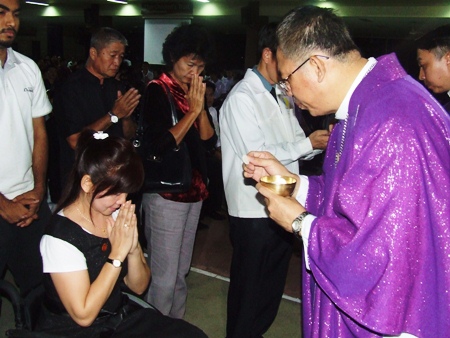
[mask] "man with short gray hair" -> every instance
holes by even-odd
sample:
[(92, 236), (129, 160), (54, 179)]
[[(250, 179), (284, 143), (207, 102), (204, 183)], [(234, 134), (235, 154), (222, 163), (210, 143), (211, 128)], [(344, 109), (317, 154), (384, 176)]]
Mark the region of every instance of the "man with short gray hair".
[(92, 35), (90, 44), (89, 53), (85, 68), (73, 73), (55, 94), (54, 103), (54, 110), (58, 132), (60, 148), (60, 172), (63, 188), (68, 174), (74, 161), (74, 152), (80, 132), (85, 128), (100, 131), (106, 131), (110, 134), (131, 139), (135, 134), (135, 124), (130, 117), (139, 102), (140, 95), (137, 89), (131, 88), (127, 89), (124, 84), (114, 78), (117, 73), (124, 58), (127, 41), (125, 37), (115, 29), (103, 26)]

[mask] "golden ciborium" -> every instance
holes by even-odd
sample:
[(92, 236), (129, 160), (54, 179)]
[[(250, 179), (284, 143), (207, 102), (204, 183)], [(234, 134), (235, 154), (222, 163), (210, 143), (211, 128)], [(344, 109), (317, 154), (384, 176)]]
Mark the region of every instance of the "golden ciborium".
[(264, 186), (270, 189), (277, 194), (286, 197), (291, 196), (295, 188), (296, 183), (296, 179), (288, 176), (276, 175), (269, 176), (265, 176), (260, 179), (260, 183)]

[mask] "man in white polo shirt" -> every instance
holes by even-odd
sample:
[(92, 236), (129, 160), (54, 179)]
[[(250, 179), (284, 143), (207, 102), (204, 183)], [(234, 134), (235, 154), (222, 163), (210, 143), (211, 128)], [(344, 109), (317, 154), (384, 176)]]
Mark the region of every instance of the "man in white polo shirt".
[(44, 116), (51, 112), (52, 107), (47, 97), (39, 68), (31, 59), (14, 51), (11, 47), (15, 39), (19, 26), (20, 0), (0, 0), (0, 133), (1, 137), (0, 150), (0, 275), (9, 267), (23, 295), (40, 283), (42, 278), (42, 264), (39, 248), (39, 243), (45, 226), (50, 216), (50, 210), (44, 198), (46, 190), (46, 176), (48, 147)]

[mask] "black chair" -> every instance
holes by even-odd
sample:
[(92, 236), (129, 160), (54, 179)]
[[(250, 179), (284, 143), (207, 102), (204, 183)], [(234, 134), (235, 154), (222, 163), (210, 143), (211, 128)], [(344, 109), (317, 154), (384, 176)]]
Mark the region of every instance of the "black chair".
[(43, 285), (31, 291), (26, 297), (21, 297), (21, 296), (17, 288), (11, 283), (5, 280), (0, 280), (0, 294), (5, 297), (11, 302), (14, 314), (15, 328), (7, 330), (5, 334), (9, 337), (49, 337), (51, 336), (34, 333), (32, 332), (36, 325), (41, 306), (43, 300), (44, 290)]

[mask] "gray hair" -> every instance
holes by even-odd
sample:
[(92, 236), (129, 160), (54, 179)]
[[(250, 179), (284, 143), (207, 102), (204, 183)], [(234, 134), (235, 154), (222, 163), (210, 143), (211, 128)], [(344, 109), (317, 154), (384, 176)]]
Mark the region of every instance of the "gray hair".
[(129, 46), (128, 45), (127, 39), (118, 31), (112, 28), (108, 27), (102, 27), (97, 30), (92, 36), (90, 42), (90, 47), (94, 48), (98, 51), (103, 49), (110, 44), (115, 42), (119, 42), (125, 46)]
[(310, 56), (312, 52), (318, 50), (322, 51), (328, 55), (339, 59), (344, 60), (350, 51), (359, 50), (353, 41), (347, 28), (343, 20), (336, 15), (332, 9), (316, 7), (317, 6), (306, 6), (294, 9), (288, 13), (279, 25), (277, 31), (277, 36), (279, 44), (279, 48), (287, 59), (298, 60)]

